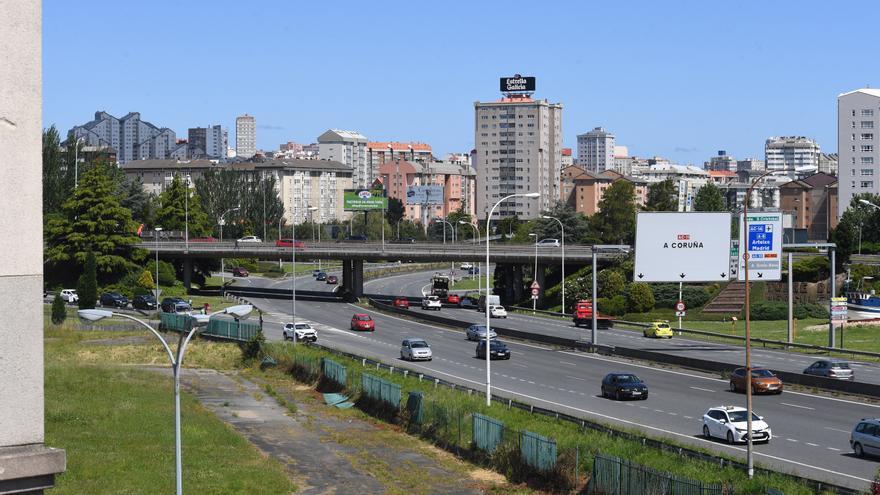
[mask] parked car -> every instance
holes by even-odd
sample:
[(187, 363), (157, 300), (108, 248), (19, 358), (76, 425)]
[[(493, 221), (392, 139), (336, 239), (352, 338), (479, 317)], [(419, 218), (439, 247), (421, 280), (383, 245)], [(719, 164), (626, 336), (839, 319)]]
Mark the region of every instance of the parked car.
[[(489, 355), (490, 359), (502, 359), (509, 360), (511, 355), (510, 351), (503, 342), (496, 340), (491, 340), (490, 350)], [(485, 359), (486, 355), (486, 340), (480, 340), (477, 345), (476, 350), (476, 357)]]
[(100, 295), (99, 301), (100, 305), (106, 307), (126, 308), (128, 306), (129, 302), (128, 298), (117, 292), (107, 292)]
[[(486, 339), (486, 326), (474, 324), (467, 327), (466, 332), (466, 338), (471, 341), (484, 340)], [(489, 332), (489, 339), (494, 339), (498, 337), (495, 331), (490, 329)]]
[(646, 328), (643, 332), (644, 337), (663, 338), (673, 338), (673, 332), (668, 322), (664, 321), (654, 321), (649, 328)]
[(66, 302), (71, 303), (77, 302), (79, 298), (76, 289), (64, 289), (60, 291), (59, 297)]
[(422, 299), (421, 305), (423, 310), (430, 310), (428, 309), (437, 310), (441, 310), (442, 306), (440, 298), (438, 296), (430, 295)]
[(617, 400), (621, 400), (626, 398), (646, 400), (648, 397), (648, 387), (640, 378), (633, 374), (629, 373), (615, 373), (608, 373), (602, 380), (601, 389), (601, 393), (602, 397), (608, 397)]
[(854, 371), (847, 362), (834, 360), (823, 359), (812, 364), (803, 371), (804, 374), (819, 376), (843, 380), (854, 380)]
[[(760, 367), (753, 367), (751, 379), (752, 389), (752, 393), (769, 393), (782, 394), (784, 386), (783, 383), (773, 372), (768, 369)], [(737, 368), (731, 375), (729, 385), (732, 392), (741, 391), (745, 391), (746, 387), (746, 379), (745, 368)]]
[(327, 277), (327, 275), (325, 272), (321, 271), (315, 277), (317, 282), (318, 281), (326, 281)]
[[(702, 433), (705, 438), (719, 438), (724, 439), (729, 443), (739, 443), (748, 441), (747, 414), (747, 408), (735, 406), (719, 406), (710, 408), (703, 416), (703, 424)], [(752, 412), (752, 442), (770, 442), (772, 436), (771, 428), (761, 417)]]
[(540, 247), (560, 247), (560, 243), (559, 239), (546, 238), (541, 240), (537, 242), (537, 246)]
[(290, 340), (310, 342), (317, 342), (317, 333), (308, 323), (302, 322), (298, 322), (294, 323), (286, 323), (283, 329), (283, 340)]
[(410, 306), (409, 301), (406, 297), (396, 297), (393, 302), (393, 306), (399, 308), (405, 309), (409, 309)]
[(464, 262), (460, 264), (460, 269), (463, 270), (468, 270), (473, 268), (474, 266), (472, 263), (468, 262)]
[(232, 271), (232, 275), (235, 277), (248, 277), (249, 275), (249, 271), (243, 267), (235, 267)]
[(851, 432), (850, 445), (855, 455), (859, 457), (867, 455), (880, 455), (880, 419), (871, 419), (867, 418), (859, 421), (853, 428)]
[(490, 317), (495, 318), (507, 318), (507, 314), (506, 310), (503, 306), (497, 305), (489, 305), (489, 313)]
[(477, 300), (474, 299), (470, 297), (464, 296), (466, 297), (462, 297), (459, 303), (459, 307), (464, 308), (476, 308), (478, 307)]
[(410, 361), (419, 360), (423, 360), (432, 361), (432, 351), (430, 346), (423, 338), (408, 338), (402, 341), (400, 352), (401, 359)]
[(160, 307), (162, 311), (168, 313), (174, 313), (187, 312), (192, 310), (191, 305), (185, 300), (181, 298), (177, 297), (167, 297), (162, 300)]
[(218, 239), (213, 237), (207, 236), (209, 237), (201, 237), (193, 238), (189, 239), (189, 242), (218, 242)]
[(447, 295), (446, 302), (449, 304), (459, 304), (461, 299), (461, 297), (457, 294), (451, 293)]
[(326, 283), (334, 285), (338, 283), (338, 277), (334, 275), (331, 275), (326, 278)]
[(275, 242), (276, 247), (285, 247), (302, 248), (306, 247), (303, 241), (295, 241), (291, 238), (283, 238), (279, 239)]
[(375, 325), (373, 320), (368, 314), (358, 313), (354, 314), (351, 320), (351, 330), (375, 331)]
[(471, 268), (467, 269), (468, 274), (473, 275), (479, 274), (480, 272), (480, 270), (478, 266), (472, 266)]
[(255, 236), (246, 236), (241, 238), (237, 239), (236, 243), (261, 243), (262, 241), (259, 237)]
[(157, 302), (155, 298), (151, 295), (135, 295), (132, 300), (132, 307), (136, 309), (149, 310), (153, 310), (157, 309)]

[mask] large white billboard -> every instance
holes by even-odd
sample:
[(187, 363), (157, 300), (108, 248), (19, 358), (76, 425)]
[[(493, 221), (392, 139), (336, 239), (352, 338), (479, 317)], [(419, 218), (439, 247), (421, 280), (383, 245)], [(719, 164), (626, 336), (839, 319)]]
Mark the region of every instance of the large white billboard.
[(443, 187), (439, 185), (422, 185), (420, 186), (408, 186), (407, 191), (406, 204), (411, 205), (440, 205), (444, 203)]
[(727, 212), (641, 212), (637, 214), (634, 280), (646, 282), (699, 282), (726, 281), (730, 279), (730, 266), (731, 214)]
[[(745, 239), (743, 215), (740, 215), (740, 225), (739, 240), (740, 252), (748, 252), (749, 281), (768, 280), (776, 281), (781, 280), (782, 268), (783, 218), (782, 212), (748, 212), (748, 243)], [(740, 254), (738, 280), (745, 280), (745, 261)]]

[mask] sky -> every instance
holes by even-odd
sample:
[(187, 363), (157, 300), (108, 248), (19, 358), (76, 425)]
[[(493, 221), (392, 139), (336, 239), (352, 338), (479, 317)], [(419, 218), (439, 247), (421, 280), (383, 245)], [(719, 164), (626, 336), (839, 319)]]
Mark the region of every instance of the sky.
[(563, 145), (576, 149), (576, 136), (601, 125), (635, 156), (662, 156), (680, 163), (701, 164), (721, 149), (738, 158), (763, 158), (763, 143), (768, 136), (801, 135), (816, 139), (824, 152), (836, 152), (836, 95), (865, 86), (880, 87), (876, 22), (880, 17), (880, 2), (776, 1), (709, 2), (703, 1), (554, 2), (494, 1), (400, 2), (387, 1), (357, 2), (155, 0), (150, 2), (45, 0), (43, 4), (43, 126), (55, 125), (63, 132), (93, 119), (94, 112), (102, 109), (118, 117), (139, 110), (142, 119), (186, 137), (188, 127), (220, 124), (229, 129), (230, 146), (234, 146), (234, 117), (246, 113), (256, 116), (258, 149), (274, 150), (287, 141), (310, 143), (329, 128), (356, 130), (374, 141), (428, 142), (439, 158), (450, 152), (467, 152), (474, 147), (474, 102), (499, 99), (499, 77), (521, 74), (537, 77), (535, 97), (563, 104)]

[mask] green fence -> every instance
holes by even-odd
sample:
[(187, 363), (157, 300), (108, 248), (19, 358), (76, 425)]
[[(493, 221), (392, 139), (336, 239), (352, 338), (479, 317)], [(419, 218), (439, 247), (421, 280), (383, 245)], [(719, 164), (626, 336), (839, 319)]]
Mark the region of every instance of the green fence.
[(409, 391), (406, 409), (409, 415), (409, 420), (414, 423), (419, 425), (422, 424), (423, 418), (423, 393), (415, 391)]
[(473, 439), (476, 447), (486, 452), (493, 453), (503, 439), (504, 427), (502, 422), (475, 412), (473, 415)]
[(362, 393), (372, 399), (386, 403), (391, 406), (396, 408), (400, 406), (401, 398), (401, 390), (400, 386), (391, 382), (370, 374), (365, 373), (361, 375)]
[(555, 468), (557, 459), (557, 446), (555, 441), (547, 437), (527, 431), (523, 431), (521, 435), (520, 449), (522, 458), (526, 464), (539, 471), (546, 473), (551, 471)]
[(261, 331), (260, 324), (243, 321), (213, 319), (212, 317), (207, 327), (201, 334), (225, 339), (241, 341), (249, 341)]
[(708, 484), (672, 475), (668, 473), (655, 470), (615, 457), (597, 455), (594, 460), (592, 477), (589, 484), (588, 493), (596, 493), (606, 495), (640, 495), (644, 494), (673, 495), (733, 495), (732, 489), (716, 484)]
[(335, 383), (344, 388), (347, 386), (347, 370), (344, 366), (329, 358), (322, 358), (322, 371), (324, 376)]
[(169, 313), (161, 312), (160, 315), (160, 328), (163, 329), (175, 331), (184, 331), (189, 332), (192, 327), (192, 319), (190, 315), (184, 314)]

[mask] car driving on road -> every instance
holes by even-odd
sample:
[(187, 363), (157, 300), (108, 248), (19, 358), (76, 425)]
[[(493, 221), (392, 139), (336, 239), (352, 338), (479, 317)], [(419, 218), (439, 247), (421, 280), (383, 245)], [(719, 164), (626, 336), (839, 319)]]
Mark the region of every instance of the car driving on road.
[(352, 330), (375, 331), (375, 325), (373, 319), (367, 314), (361, 313), (357, 313), (352, 316), (350, 328)]
[(311, 325), (305, 322), (298, 322), (294, 323), (286, 323), (283, 329), (283, 340), (292, 340), (310, 342), (317, 342), (317, 333)]
[(423, 310), (441, 310), (442, 306), (441, 301), (439, 297), (434, 295), (430, 295), (422, 299), (421, 305)]
[[(474, 324), (467, 327), (466, 331), (466, 335), (467, 339), (473, 341), (482, 340), (486, 340), (486, 326)], [(495, 331), (490, 329), (489, 332), (489, 339), (494, 339), (498, 337)]]
[(419, 360), (424, 360), (431, 361), (433, 357), (430, 345), (423, 338), (407, 338), (402, 341), (400, 352), (401, 359), (410, 361)]
[(305, 247), (304, 241), (295, 241), (291, 238), (283, 238), (279, 239), (275, 242), (276, 247), (291, 247), (299, 249)]
[(673, 332), (668, 322), (664, 321), (653, 321), (650, 327), (646, 328), (643, 332), (643, 337), (662, 338), (673, 338)]
[(317, 282), (318, 281), (326, 281), (327, 277), (327, 275), (325, 272), (321, 271), (315, 277)]
[(462, 297), (459, 303), (459, 307), (464, 308), (477, 308), (478, 304), (477, 300), (471, 297), (466, 296)]
[(868, 455), (880, 456), (880, 419), (875, 419), (865, 418), (860, 421), (853, 427), (850, 440), (850, 445), (855, 455), (861, 457)]
[(622, 400), (628, 398), (646, 400), (648, 397), (648, 386), (637, 376), (630, 373), (624, 373), (616, 372), (607, 374), (602, 380), (601, 389), (602, 396), (618, 400)]
[[(747, 409), (739, 406), (719, 406), (710, 408), (703, 416), (703, 423), (702, 432), (704, 437), (725, 439), (729, 444), (748, 442)], [(769, 442), (772, 437), (771, 429), (762, 417), (752, 413), (752, 442)]]
[(245, 236), (236, 240), (236, 243), (261, 243), (262, 241), (259, 237), (255, 236)]
[[(751, 385), (753, 394), (764, 393), (769, 393), (782, 394), (784, 386), (783, 383), (771, 370), (761, 367), (752, 367)], [(746, 379), (745, 368), (737, 368), (731, 375), (729, 385), (731, 392), (746, 391)]]
[(338, 277), (333, 275), (331, 275), (326, 278), (326, 283), (329, 284), (334, 285), (338, 283)]
[(410, 305), (409, 300), (405, 297), (400, 296), (395, 298), (393, 302), (393, 306), (398, 308), (405, 309), (409, 309)]
[(59, 296), (64, 302), (72, 303), (77, 302), (79, 298), (76, 289), (62, 289)]
[(235, 277), (247, 277), (250, 275), (249, 274), (248, 270), (242, 267), (235, 267), (232, 271), (232, 275)]
[[(489, 355), (490, 359), (502, 359), (509, 360), (511, 355), (509, 350), (503, 342), (496, 340), (491, 340)], [(476, 350), (476, 357), (485, 359), (486, 355), (486, 340), (480, 340), (477, 345)]]
[(161, 308), (162, 312), (171, 313), (176, 313), (187, 312), (192, 310), (191, 305), (186, 301), (181, 298), (177, 297), (167, 297), (162, 300), (161, 304)]
[(490, 317), (495, 318), (507, 318), (507, 313), (506, 309), (502, 306), (498, 305), (489, 305), (489, 313)]
[(536, 243), (538, 247), (559, 247), (560, 243), (559, 239), (546, 238), (541, 240)]
[(819, 376), (843, 380), (854, 380), (854, 372), (848, 363), (843, 361), (822, 359), (812, 364), (803, 371), (804, 374)]
[(449, 304), (456, 304), (456, 305), (460, 303), (461, 297), (457, 294), (453, 293), (449, 293), (446, 298), (446, 302)]

